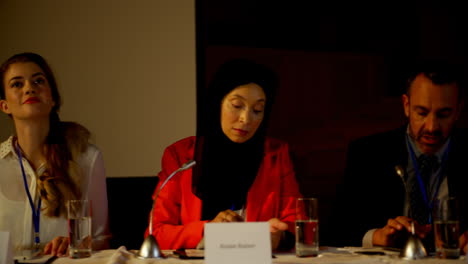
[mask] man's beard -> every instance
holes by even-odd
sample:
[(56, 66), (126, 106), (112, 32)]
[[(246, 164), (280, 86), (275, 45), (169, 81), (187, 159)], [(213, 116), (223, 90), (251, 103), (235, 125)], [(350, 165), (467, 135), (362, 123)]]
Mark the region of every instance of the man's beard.
[[(417, 135), (414, 134), (410, 124), (409, 135), (413, 140), (417, 144), (421, 151), (423, 151), (422, 147), (431, 149), (431, 151), (435, 152), (439, 150), (441, 146), (445, 143), (446, 139), (443, 136), (443, 134), (441, 130), (432, 131), (432, 132), (428, 131), (425, 129), (421, 130), (423, 131), (418, 131)], [(431, 143), (424, 142), (423, 137), (426, 136), (432, 137), (436, 139), (436, 142), (433, 144), (429, 144)]]

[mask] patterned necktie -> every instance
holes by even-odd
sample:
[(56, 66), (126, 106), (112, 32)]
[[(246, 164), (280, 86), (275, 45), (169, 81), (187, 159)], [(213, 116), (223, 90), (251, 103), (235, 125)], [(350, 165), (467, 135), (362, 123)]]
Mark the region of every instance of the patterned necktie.
[[(437, 165), (437, 157), (433, 155), (426, 155), (422, 154), (418, 159), (418, 163), (417, 167), (425, 190), (422, 190), (421, 190), (416, 174), (408, 179), (408, 184), (410, 188), (410, 210), (411, 218), (415, 219), (419, 224), (429, 224), (429, 216), (431, 213), (430, 209), (427, 204), (423, 197), (425, 195), (429, 202), (432, 199), (429, 197), (430, 183), (431, 176), (433, 172)], [(423, 191), (425, 191), (423, 195)]]
[(418, 164), (421, 176), (427, 190), (429, 190), (431, 177), (432, 174), (436, 169), (438, 165), (438, 161), (436, 156), (434, 155), (428, 155), (422, 154), (418, 159)]

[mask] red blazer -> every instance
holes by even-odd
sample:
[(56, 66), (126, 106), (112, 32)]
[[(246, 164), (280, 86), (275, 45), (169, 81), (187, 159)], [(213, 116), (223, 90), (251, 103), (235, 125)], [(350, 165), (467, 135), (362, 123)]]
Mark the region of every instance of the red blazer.
[[(248, 193), (246, 205), (246, 222), (267, 221), (272, 218), (277, 218), (289, 224), (289, 231), (294, 234), (295, 206), (295, 199), (301, 197), (290, 158), (287, 144), (278, 140), (267, 137), (265, 144), (265, 155), (255, 180)], [(190, 169), (179, 173), (169, 180), (160, 193), (157, 199), (153, 213), (153, 234), (162, 249), (195, 248), (203, 236), (204, 224), (209, 221), (201, 221), (202, 201), (192, 193), (192, 170)], [(176, 170), (184, 163), (194, 158), (195, 137), (188, 137), (177, 142), (166, 148), (162, 160), (162, 170), (159, 174), (159, 182), (153, 195), (153, 199), (158, 188), (172, 172)], [(149, 232), (147, 228), (145, 236)]]

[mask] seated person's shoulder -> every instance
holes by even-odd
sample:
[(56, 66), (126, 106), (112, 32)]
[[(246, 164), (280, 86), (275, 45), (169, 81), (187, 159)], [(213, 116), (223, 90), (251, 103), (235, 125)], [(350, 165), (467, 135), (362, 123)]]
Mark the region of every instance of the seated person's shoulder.
[(181, 163), (181, 164), (187, 161), (188, 160), (193, 159), (195, 147), (196, 145), (196, 138), (195, 136), (191, 136), (179, 140), (170, 145), (166, 148), (164, 152), (164, 156), (171, 156), (178, 159)]
[[(95, 145), (91, 143), (88, 143), (86, 148), (79, 156), (80, 163), (91, 163), (95, 162), (98, 156), (100, 155), (102, 155), (101, 152), (99, 148)], [(102, 156), (101, 156), (101, 160), (102, 158)]]
[(196, 137), (194, 136), (191, 136), (184, 138), (177, 141), (168, 146), (167, 149), (192, 149), (195, 147), (196, 143)]
[(101, 152), (99, 148), (95, 145), (91, 143), (88, 143), (87, 149), (86, 152), (89, 153), (99, 153)]

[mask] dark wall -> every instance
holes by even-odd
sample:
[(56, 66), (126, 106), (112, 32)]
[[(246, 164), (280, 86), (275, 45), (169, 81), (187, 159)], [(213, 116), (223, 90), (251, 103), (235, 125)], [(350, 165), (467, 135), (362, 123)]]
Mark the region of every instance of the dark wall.
[[(406, 124), (400, 97), (404, 87), (404, 75), (406, 67), (413, 61), (420, 59), (445, 59), (464, 65), (466, 61), (467, 19), (458, 3), (443, 3), (439, 1), (376, 1), (372, 4), (353, 1), (226, 1), (205, 0), (197, 2), (197, 59), (198, 103), (201, 104), (201, 95), (215, 70), (225, 60), (239, 57), (252, 59), (269, 66), (279, 74), (280, 86), (275, 103), (269, 130), (270, 135), (286, 140), (290, 144), (295, 163), (297, 177), (304, 195), (319, 197), (322, 222), (325, 226), (335, 198), (337, 184), (341, 183), (347, 145), (352, 139)], [(466, 109), (459, 125), (468, 127)]]
[(107, 180), (107, 192), (109, 215), (109, 225), (112, 236), (110, 242), (110, 248), (117, 248), (125, 245), (127, 249), (140, 249), (143, 242), (145, 232), (149, 225), (149, 218), (153, 203), (152, 196), (158, 182), (159, 177), (109, 177)]

